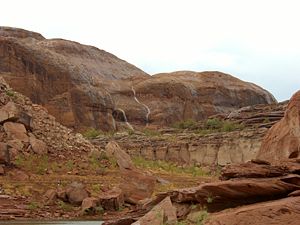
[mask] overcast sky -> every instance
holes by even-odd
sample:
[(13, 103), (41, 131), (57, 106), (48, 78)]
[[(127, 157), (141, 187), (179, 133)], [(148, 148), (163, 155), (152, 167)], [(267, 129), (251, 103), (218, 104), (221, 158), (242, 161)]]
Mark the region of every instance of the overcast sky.
[(216, 70), (229, 73), (244, 80), (253, 82), (270, 91), (280, 101), (290, 98), (293, 93), (300, 88), (300, 0), (174, 0), (11, 0), (0, 2), (0, 25), (18, 27), (35, 31), (41, 33), (47, 38), (64, 38), (95, 46), (112, 53), (151, 74), (162, 72), (169, 72), (179, 70), (190, 70), (197, 71)]

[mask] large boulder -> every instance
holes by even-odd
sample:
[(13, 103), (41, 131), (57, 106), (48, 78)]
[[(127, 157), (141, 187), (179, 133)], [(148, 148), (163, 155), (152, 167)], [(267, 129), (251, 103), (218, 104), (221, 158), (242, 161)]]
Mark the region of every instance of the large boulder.
[(130, 156), (122, 149), (120, 147), (117, 142), (113, 141), (110, 141), (105, 147), (106, 152), (107, 156), (111, 157), (115, 159), (120, 169), (129, 169), (131, 170), (135, 168), (132, 161)]
[(32, 117), (23, 110), (20, 106), (15, 103), (11, 101), (7, 103), (7, 104), (0, 108), (0, 123), (5, 123), (3, 122), (9, 121), (21, 123), (25, 126), (27, 130), (32, 130)]
[(216, 72), (206, 72), (202, 73), (183, 71), (167, 74), (161, 74), (150, 76), (141, 70), (109, 53), (91, 46), (83, 45), (75, 42), (59, 39), (45, 39), (42, 35), (32, 32), (14, 28), (0, 28), (0, 73), (14, 89), (30, 97), (33, 102), (44, 105), (57, 120), (67, 126), (82, 129), (93, 127), (109, 130), (116, 129), (117, 122), (132, 122), (143, 125), (148, 123), (165, 124), (169, 125), (177, 121), (188, 119), (199, 120), (219, 112), (229, 112), (244, 106), (262, 103), (270, 103), (275, 102), (274, 97), (267, 91), (253, 84), (242, 81), (224, 73)]
[(120, 187), (124, 194), (125, 201), (130, 203), (137, 204), (142, 200), (146, 199), (151, 197), (154, 191), (155, 186), (156, 182), (156, 178), (152, 176), (148, 175), (145, 174), (139, 171), (133, 170), (121, 170), (122, 180)]
[(270, 199), (278, 199), (300, 189), (300, 176), (291, 174), (287, 176), (270, 178), (235, 179), (226, 181), (222, 181), (204, 184), (194, 188), (189, 188), (176, 190), (168, 192), (168, 194), (173, 202), (182, 203), (197, 202), (210, 208), (215, 209), (226, 208), (234, 206), (258, 202)]
[(177, 222), (176, 209), (172, 204), (170, 197), (167, 197), (163, 200), (157, 205), (149, 212), (138, 220), (131, 225), (159, 225), (170, 224), (174, 224)]
[(6, 133), (9, 139), (14, 139), (19, 140), (25, 142), (29, 142), (29, 138), (27, 134), (27, 131), (24, 125), (20, 123), (10, 122), (5, 122), (3, 126)]
[(300, 91), (299, 91), (293, 95), (289, 103), (286, 111), (284, 117), (269, 130), (265, 137), (259, 150), (257, 158), (260, 159), (270, 161), (274, 161), (291, 158), (300, 158)]
[(30, 144), (33, 151), (35, 153), (39, 155), (46, 155), (48, 152), (48, 148), (44, 141), (39, 140), (36, 138), (32, 136), (29, 139)]
[(115, 188), (111, 190), (103, 193), (99, 196), (99, 202), (103, 209), (108, 210), (120, 210), (124, 203), (124, 196), (122, 190), (118, 188)]
[(8, 102), (7, 104), (0, 108), (0, 123), (2, 123), (9, 120), (12, 121), (17, 121), (19, 118), (21, 111), (20, 107), (19, 107), (13, 102)]
[(86, 190), (85, 186), (81, 183), (73, 182), (67, 187), (66, 192), (67, 200), (72, 204), (77, 205), (81, 205), (83, 200), (89, 197), (90, 195), (90, 193)]

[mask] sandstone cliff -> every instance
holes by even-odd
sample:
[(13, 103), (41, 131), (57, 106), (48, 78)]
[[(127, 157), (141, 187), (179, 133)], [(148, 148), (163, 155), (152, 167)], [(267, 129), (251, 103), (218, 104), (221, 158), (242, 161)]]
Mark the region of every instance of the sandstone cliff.
[[(242, 124), (240, 128), (235, 130), (223, 132), (211, 130), (209, 134), (203, 135), (205, 130), (201, 130), (203, 121), (193, 125), (194, 129), (164, 129), (154, 132), (150, 130), (145, 130), (142, 132), (136, 132), (130, 135), (125, 132), (114, 134), (113, 139), (117, 141), (121, 146), (125, 150), (132, 156), (137, 157), (142, 157), (149, 160), (161, 160), (174, 162), (179, 164), (214, 165), (222, 165), (245, 162), (256, 158), (261, 146), (262, 141), (267, 132), (270, 127), (281, 119), (287, 106), (287, 102), (267, 105), (257, 105), (249, 107), (245, 107), (228, 114), (223, 114), (215, 115), (214, 118), (221, 117), (233, 124)], [(110, 141), (112, 137), (107, 135), (101, 135), (91, 141), (103, 148)]]
[(184, 120), (190, 118), (197, 120), (205, 118), (216, 113), (227, 112), (244, 106), (262, 103), (272, 103), (276, 101), (272, 95), (263, 89), (253, 84), (244, 82), (229, 75), (218, 72), (208, 72), (200, 73), (183, 71), (167, 74), (161, 74), (150, 76), (141, 70), (109, 53), (91, 46), (83, 45), (75, 42), (59, 39), (47, 39), (37, 33), (15, 28), (0, 27), (0, 73), (14, 89), (26, 95), (35, 103), (41, 104), (64, 125), (78, 129), (93, 127), (104, 130), (112, 130), (124, 125), (130, 128), (130, 124), (124, 122), (128, 121), (134, 125), (144, 125), (148, 123), (163, 125), (169, 125), (177, 121)]
[(284, 117), (270, 129), (264, 138), (262, 145), (258, 154), (258, 158), (264, 160), (273, 161), (291, 158), (300, 158), (300, 90), (292, 96), (292, 97), (285, 113)]

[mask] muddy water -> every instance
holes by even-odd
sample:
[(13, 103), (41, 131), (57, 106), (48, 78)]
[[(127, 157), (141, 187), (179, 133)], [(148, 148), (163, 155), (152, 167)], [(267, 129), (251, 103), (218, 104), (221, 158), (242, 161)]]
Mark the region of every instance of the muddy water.
[(0, 219), (0, 224), (3, 225), (100, 225), (103, 223), (99, 221), (46, 221), (48, 222), (42, 221), (1, 221)]

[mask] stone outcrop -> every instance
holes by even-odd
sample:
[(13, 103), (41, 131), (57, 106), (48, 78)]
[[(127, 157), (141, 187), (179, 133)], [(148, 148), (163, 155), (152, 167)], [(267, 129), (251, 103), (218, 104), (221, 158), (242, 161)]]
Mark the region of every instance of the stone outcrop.
[(300, 203), (300, 197), (290, 198), (286, 198), (274, 201), (259, 203), (240, 207), (235, 209), (231, 209), (225, 210), (210, 216), (205, 225), (264, 225), (268, 224), (279, 225), (283, 225), (287, 224), (294, 225), (298, 225), (300, 220), (300, 215), (299, 211)]
[(144, 125), (150, 123), (161, 125), (169, 125), (177, 121), (188, 119), (200, 120), (216, 113), (229, 112), (240, 107), (262, 103), (272, 103), (276, 101), (272, 95), (263, 89), (253, 84), (242, 81), (224, 73), (216, 72), (206, 72), (200, 73), (184, 71), (167, 74), (159, 74), (150, 76), (141, 70), (109, 53), (91, 46), (83, 45), (75, 42), (59, 39), (46, 39), (42, 35), (32, 32), (14, 28), (0, 27), (0, 75), (4, 77), (13, 88), (29, 97), (35, 103), (41, 104), (47, 108), (50, 113), (56, 117), (58, 121), (69, 127), (80, 129), (91, 127), (104, 130), (111, 130), (120, 129), (124, 126), (131, 129), (130, 123), (136, 125)]
[(144, 216), (137, 221), (131, 224), (134, 225), (158, 225), (169, 224), (173, 224), (177, 223), (176, 209), (172, 204), (170, 197), (167, 197), (158, 204), (149, 212)]
[(283, 118), (270, 129), (264, 138), (259, 152), (257, 158), (270, 161), (274, 161), (279, 160), (291, 158), (300, 158), (300, 91), (299, 91), (293, 95), (288, 105), (287, 109)]

